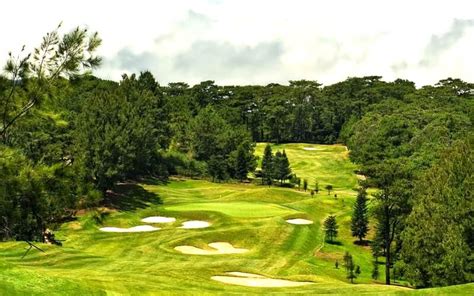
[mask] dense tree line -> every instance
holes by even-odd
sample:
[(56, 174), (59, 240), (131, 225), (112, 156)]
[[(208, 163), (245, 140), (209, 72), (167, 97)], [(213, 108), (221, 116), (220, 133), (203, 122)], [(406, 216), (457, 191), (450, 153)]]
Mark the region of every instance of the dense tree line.
[[(274, 84), (263, 86), (220, 86), (209, 80), (193, 86), (178, 81), (161, 87), (150, 72), (122, 76), (120, 83), (92, 77), (89, 72), (101, 63), (94, 53), (100, 43), (98, 35), (79, 28), (62, 35), (58, 29), (46, 35), (39, 47), (30, 54), (10, 55), (0, 82), (0, 239), (40, 240), (44, 230), (71, 217), (77, 209), (97, 205), (117, 182), (148, 176), (163, 178), (175, 174), (221, 181), (229, 179), (243, 181), (256, 169), (255, 141), (280, 142), (344, 143), (348, 145), (351, 159), (362, 167), (360, 172), (366, 176), (354, 207), (351, 231), (362, 243), (368, 231), (366, 186), (380, 189), (372, 200), (375, 237), (370, 238), (375, 261), (374, 276), (378, 277), (378, 257), (384, 258), (386, 284), (395, 276), (422, 287), (459, 283), (474, 280), (474, 249), (472, 159), (473, 143), (474, 85), (458, 79), (444, 79), (435, 85), (416, 88), (413, 82), (400, 79), (387, 83), (378, 76), (354, 77), (328, 86), (305, 80), (290, 81), (288, 85)], [(278, 151), (274, 154), (267, 145), (262, 161), (261, 180), (263, 184), (281, 183), (293, 177), (285, 151)], [(327, 238), (331, 242), (338, 233), (334, 217), (329, 220)], [(352, 281), (356, 269), (350, 268)], [(333, 188), (329, 184), (325, 189), (330, 193)], [(307, 180), (303, 180), (303, 189), (307, 187)]]
[[(376, 223), (372, 247), (375, 258), (384, 257), (386, 270), (385, 281), (389, 285), (392, 277), (406, 279), (420, 287), (443, 285), (472, 281), (474, 273), (473, 238), (471, 230), (474, 226), (472, 215), (473, 208), (472, 197), (473, 184), (472, 151), (474, 101), (474, 85), (457, 79), (446, 79), (433, 86), (426, 86), (413, 92), (407, 93), (397, 99), (388, 99), (371, 106), (360, 120), (348, 122), (341, 132), (341, 140), (349, 146), (351, 159), (361, 165), (361, 172), (368, 177), (364, 185), (377, 187), (381, 190), (375, 195), (373, 212)], [(447, 246), (448, 242), (457, 244)]]

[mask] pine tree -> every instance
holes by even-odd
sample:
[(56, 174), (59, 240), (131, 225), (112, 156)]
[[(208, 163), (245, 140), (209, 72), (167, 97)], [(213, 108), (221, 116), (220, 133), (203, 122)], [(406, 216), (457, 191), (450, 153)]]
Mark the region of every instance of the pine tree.
[(346, 251), (345, 255), (344, 256), (344, 264), (346, 271), (347, 275), (346, 277), (353, 283), (355, 278), (357, 278), (357, 268), (358, 268), (359, 274), (360, 272), (360, 267), (356, 266), (358, 267), (356, 268), (356, 267), (353, 261), (352, 255), (348, 252)]
[(314, 188), (315, 186), (314, 190), (317, 195), (319, 191), (319, 182), (317, 181), (315, 181)]
[(272, 178), (274, 174), (273, 170), (274, 166), (274, 159), (271, 147), (268, 143), (265, 148), (263, 157), (262, 162), (262, 184), (265, 183), (269, 185), (272, 183)]
[(331, 215), (327, 217), (324, 222), (324, 226), (326, 237), (326, 238), (329, 242), (333, 242), (333, 240), (337, 237), (338, 231), (338, 227), (335, 216)]
[(210, 160), (208, 162), (207, 161), (209, 174), (212, 176), (212, 180), (215, 181), (215, 180), (219, 181), (224, 180), (227, 178), (227, 161), (220, 155), (216, 155), (218, 156), (211, 156)]
[(359, 188), (357, 198), (355, 203), (351, 222), (351, 226), (352, 236), (357, 237), (360, 243), (362, 243), (369, 229), (368, 226), (367, 200), (367, 196), (366, 189), (363, 187)]
[(282, 176), (283, 182), (291, 173), (291, 171), (289, 161), (286, 154), (285, 150), (283, 150), (281, 162), (280, 173), (281, 178)]
[(378, 280), (379, 276), (378, 262), (376, 261), (374, 261), (373, 265), (372, 276), (371, 274), (372, 278), (372, 279), (377, 280)]
[(280, 180), (280, 185), (282, 185), (284, 180), (288, 179), (291, 174), (291, 171), (288, 159), (284, 150), (283, 149), (283, 153), (282, 153), (278, 151), (275, 155), (273, 165), (274, 178)]
[(330, 195), (330, 193), (333, 189), (333, 186), (329, 184), (325, 186), (325, 188), (328, 192), (328, 195)]
[(243, 145), (239, 145), (237, 152), (236, 166), (235, 169), (235, 177), (241, 181), (247, 178), (248, 170), (248, 165), (246, 155), (247, 151)]

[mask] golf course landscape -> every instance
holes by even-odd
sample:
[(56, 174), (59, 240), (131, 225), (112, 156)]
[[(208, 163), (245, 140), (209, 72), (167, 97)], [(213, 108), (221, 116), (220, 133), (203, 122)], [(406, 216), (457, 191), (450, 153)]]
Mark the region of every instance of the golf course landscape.
[[(373, 260), (370, 247), (354, 244), (355, 238), (351, 236), (350, 219), (358, 182), (357, 167), (349, 161), (347, 147), (339, 145), (298, 144), (272, 145), (273, 151), (285, 150), (294, 173), (307, 180), (311, 190), (317, 180), (321, 189), (313, 196), (301, 189), (262, 185), (257, 177), (249, 183), (214, 183), (209, 181), (173, 176), (165, 183), (150, 178), (139, 182), (125, 182), (117, 184), (113, 195), (103, 208), (79, 212), (76, 220), (64, 223), (55, 232), (56, 238), (63, 240), (63, 247), (38, 243), (43, 252), (33, 249), (22, 259), (28, 245), (20, 240), (0, 243), (0, 295), (114, 295), (127, 294), (136, 295), (159, 294), (185, 295), (228, 294), (330, 294), (421, 295), (468, 294), (474, 290), (474, 284), (417, 290), (406, 287), (407, 283), (398, 283), (388, 286), (371, 278)], [(322, 224), (327, 215), (335, 215), (339, 226), (339, 234), (334, 244), (325, 242)], [(355, 264), (360, 265), (361, 273), (352, 285), (348, 280), (342, 264), (345, 251), (351, 252)], [(106, 226), (121, 229), (146, 225), (153, 226), (127, 232), (103, 231)], [(290, 224), (288, 219), (306, 219), (312, 224)], [(255, 152), (261, 158), (266, 143), (258, 143)], [(334, 187), (330, 195), (323, 189), (328, 183)], [(150, 217), (158, 217), (154, 223), (140, 221)], [(373, 228), (371, 223), (368, 238), (372, 236)], [(341, 267), (334, 267), (337, 260)], [(383, 275), (383, 263), (379, 272)]]

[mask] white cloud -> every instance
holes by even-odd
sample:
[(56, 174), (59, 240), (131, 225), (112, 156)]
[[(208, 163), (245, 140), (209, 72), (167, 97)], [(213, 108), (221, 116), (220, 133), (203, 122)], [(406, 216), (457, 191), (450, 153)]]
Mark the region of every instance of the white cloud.
[(474, 58), (472, 52), (474, 41), (474, 4), (470, 1), (332, 1), (252, 1), (248, 0), (230, 1), (150, 1), (144, 0), (107, 2), (87, 0), (79, 2), (51, 1), (32, 1), (10, 1), (2, 4), (0, 62), (4, 62), (7, 52), (18, 49), (25, 43), (31, 47), (39, 43), (42, 35), (62, 21), (67, 29), (80, 25), (86, 25), (92, 30), (99, 32), (104, 41), (100, 53), (105, 59), (105, 63), (96, 73), (101, 77), (118, 80), (123, 72), (135, 72), (147, 69), (153, 72), (161, 84), (181, 80), (192, 84), (207, 79), (212, 79), (221, 84), (234, 84), (280, 82), (297, 79), (318, 80), (326, 84), (342, 80), (349, 76), (380, 75), (389, 80), (400, 77), (415, 81), (418, 85), (431, 84), (450, 75), (474, 82)]

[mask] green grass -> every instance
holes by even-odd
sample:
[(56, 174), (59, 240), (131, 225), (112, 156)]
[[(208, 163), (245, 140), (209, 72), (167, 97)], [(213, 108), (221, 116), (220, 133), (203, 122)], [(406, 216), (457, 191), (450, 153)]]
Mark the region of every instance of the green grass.
[(228, 216), (235, 217), (247, 218), (268, 217), (288, 215), (299, 212), (294, 210), (274, 204), (254, 202), (203, 202), (201, 203), (189, 203), (170, 206), (165, 206), (164, 209), (168, 211), (207, 211), (218, 212)]
[[(316, 180), (319, 184), (320, 191), (324, 192), (324, 186), (329, 184), (333, 185), (335, 193), (353, 194), (353, 189), (357, 186), (357, 178), (354, 172), (358, 167), (348, 160), (348, 152), (345, 146), (339, 145), (323, 145), (299, 143), (292, 143), (290, 144), (271, 144), (273, 152), (285, 150), (291, 166), (292, 171), (298, 175), (301, 179), (307, 179), (309, 183), (309, 187), (313, 189)], [(263, 155), (263, 151), (267, 143), (258, 143), (256, 147), (256, 155), (260, 156), (260, 161)], [(305, 148), (317, 149), (315, 150), (305, 150)]]
[[(418, 294), (427, 295), (449, 293), (467, 294), (473, 290), (472, 285), (415, 291), (407, 288), (383, 285), (371, 279), (371, 256), (369, 248), (354, 245), (350, 232), (350, 214), (354, 197), (351, 188), (355, 186), (354, 166), (347, 161), (345, 148), (341, 146), (321, 146), (333, 152), (308, 157), (315, 165), (306, 167), (295, 164), (294, 170), (301, 176), (310, 175), (334, 184), (340, 193), (337, 199), (323, 192), (311, 198), (309, 193), (290, 189), (249, 184), (226, 184), (195, 180), (174, 180), (164, 185), (151, 183), (136, 185), (122, 185), (116, 189), (125, 195), (119, 200), (110, 200), (110, 205), (118, 208), (105, 217), (103, 225), (97, 225), (88, 213), (76, 220), (65, 224), (55, 233), (57, 237), (66, 240), (63, 247), (39, 244), (46, 252), (31, 251), (25, 259), (21, 259), (27, 245), (23, 242), (0, 243), (0, 295), (140, 295), (163, 294), (186, 295), (227, 294), (289, 294), (294, 293), (310, 295), (321, 294)], [(293, 280), (312, 281), (316, 284), (295, 288), (253, 288), (222, 284), (211, 280), (211, 276), (223, 274), (228, 271), (240, 271)], [(191, 244), (206, 249), (208, 242), (227, 241), (238, 247), (250, 249), (248, 253), (235, 255), (203, 256), (184, 255), (175, 251), (174, 246)], [(178, 220), (170, 225), (161, 225), (162, 230), (150, 233), (105, 233), (98, 230), (102, 226), (117, 226), (126, 227), (143, 224), (139, 220), (150, 215), (174, 216)], [(341, 261), (345, 251), (351, 252), (357, 265), (361, 265), (362, 273), (354, 285), (347, 282), (343, 268), (334, 269), (335, 260)], [(340, 227), (338, 244), (323, 243), (322, 222), (328, 214), (335, 214)], [(309, 146), (304, 144), (288, 144), (283, 146), (291, 159), (305, 159), (307, 151), (298, 148)], [(190, 219), (200, 219), (212, 222), (211, 227), (203, 229), (178, 229), (182, 222)], [(297, 226), (284, 222), (289, 218), (304, 218), (314, 220), (313, 225)]]

